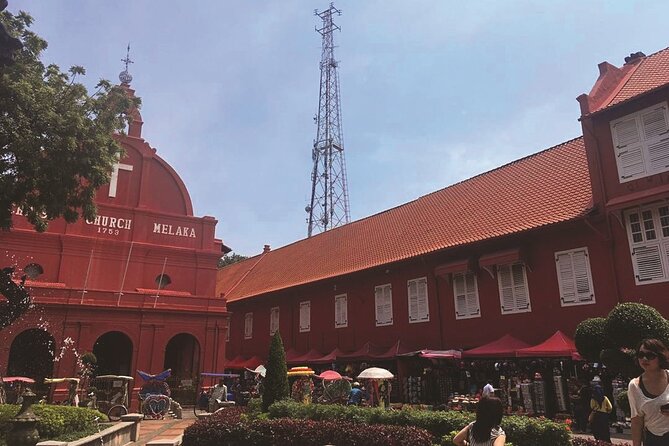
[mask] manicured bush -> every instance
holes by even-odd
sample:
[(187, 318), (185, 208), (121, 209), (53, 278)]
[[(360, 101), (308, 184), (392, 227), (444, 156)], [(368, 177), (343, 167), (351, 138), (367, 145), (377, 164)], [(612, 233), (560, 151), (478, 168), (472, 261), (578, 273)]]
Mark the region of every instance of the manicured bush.
[(435, 438), (425, 430), (410, 426), (368, 425), (341, 420), (331, 421), (323, 421), (283, 418), (267, 420), (244, 421), (242, 416), (226, 409), (208, 418), (199, 420), (184, 431), (183, 446), (289, 446), (297, 444), (301, 446), (322, 446), (328, 444), (359, 446), (432, 446)]
[(623, 347), (630, 348), (636, 348), (640, 341), (647, 338), (656, 338), (662, 340), (666, 345), (669, 340), (669, 324), (655, 308), (639, 303), (625, 303), (616, 305), (606, 318), (605, 331), (605, 335), (612, 347), (617, 348)]
[(267, 411), (270, 405), (289, 396), (289, 387), (287, 375), (287, 367), (285, 358), (285, 354), (279, 330), (274, 333), (271, 341), (266, 369), (266, 376), (263, 381), (262, 404), (262, 410)]
[[(328, 405), (305, 405), (290, 401), (281, 401), (272, 405), (269, 409), (270, 418), (287, 418), (317, 420), (342, 420), (358, 423), (406, 426), (412, 426), (424, 429), (431, 433), (435, 438), (441, 438), (454, 431), (458, 431), (475, 419), (474, 413), (455, 411), (395, 410), (350, 406)], [(565, 424), (542, 418), (535, 418), (524, 416), (509, 416), (503, 418), (502, 427), (506, 433), (508, 442), (518, 446), (531, 446), (540, 445), (565, 446), (569, 445), (570, 432)]]
[[(33, 405), (33, 411), (39, 419), (37, 426), (41, 439), (54, 439), (69, 438), (73, 436), (72, 434), (81, 434), (78, 438), (97, 432), (97, 427), (96, 416), (101, 421), (106, 421), (108, 417), (97, 411), (85, 408), (68, 406), (48, 405)], [(0, 438), (4, 438), (5, 434), (11, 429), (11, 425), (10, 421), (18, 412), (20, 407), (17, 405), (0, 405)]]
[(605, 331), (606, 319), (601, 317), (591, 318), (582, 321), (576, 328), (574, 339), (576, 347), (581, 356), (593, 362), (599, 362), (600, 358), (600, 353), (605, 347)]

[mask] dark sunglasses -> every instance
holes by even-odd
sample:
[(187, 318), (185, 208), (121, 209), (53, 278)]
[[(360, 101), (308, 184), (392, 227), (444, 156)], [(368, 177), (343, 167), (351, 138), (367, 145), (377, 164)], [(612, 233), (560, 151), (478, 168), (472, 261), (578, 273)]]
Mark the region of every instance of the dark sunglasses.
[(650, 351), (638, 351), (635, 356), (639, 359), (643, 359), (652, 360), (658, 358), (658, 354)]

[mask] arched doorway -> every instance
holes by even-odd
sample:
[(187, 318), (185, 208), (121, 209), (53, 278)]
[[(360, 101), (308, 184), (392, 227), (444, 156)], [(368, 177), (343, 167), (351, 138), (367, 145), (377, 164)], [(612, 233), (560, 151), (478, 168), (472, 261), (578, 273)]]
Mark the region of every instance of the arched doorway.
[(172, 379), (176, 381), (185, 380), (196, 379), (199, 373), (200, 351), (200, 347), (198, 341), (192, 334), (182, 333), (176, 335), (170, 339), (166, 346), (164, 364), (165, 369), (172, 368)]
[(128, 336), (123, 333), (117, 331), (113, 331), (104, 334), (97, 339), (93, 348), (93, 352), (97, 359), (97, 364), (95, 372), (96, 375), (105, 375), (109, 374), (116, 375), (131, 375), (131, 368), (133, 348), (132, 342)]
[(10, 350), (6, 376), (24, 376), (34, 379), (38, 383), (42, 383), (45, 377), (51, 377), (53, 373), (55, 350), (55, 340), (47, 331), (40, 329), (28, 329), (15, 337), (11, 345)]

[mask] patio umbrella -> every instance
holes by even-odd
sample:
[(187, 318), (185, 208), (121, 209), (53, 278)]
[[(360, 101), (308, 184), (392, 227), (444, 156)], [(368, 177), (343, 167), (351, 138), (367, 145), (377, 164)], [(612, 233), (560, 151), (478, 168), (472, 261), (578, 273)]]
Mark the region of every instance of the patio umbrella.
[(292, 368), (288, 370), (287, 374), (289, 377), (292, 376), (308, 376), (315, 375), (315, 371), (308, 367), (304, 366), (299, 366), (301, 367), (292, 367)]
[(264, 378), (266, 375), (266, 367), (263, 365), (259, 365), (254, 369), (246, 368), (248, 371), (257, 375), (259, 375)]
[(319, 375), (317, 377), (326, 381), (330, 381), (341, 380), (342, 378), (341, 374), (333, 370), (328, 370), (323, 372)]
[(26, 377), (16, 376), (17, 377), (12, 376), (14, 377), (4, 377), (2, 378), (3, 382), (9, 383), (13, 382), (17, 382), (30, 383), (30, 384), (35, 383), (34, 379)]
[(385, 369), (377, 367), (371, 367), (362, 371), (358, 376), (359, 379), (391, 379), (395, 376), (389, 371)]

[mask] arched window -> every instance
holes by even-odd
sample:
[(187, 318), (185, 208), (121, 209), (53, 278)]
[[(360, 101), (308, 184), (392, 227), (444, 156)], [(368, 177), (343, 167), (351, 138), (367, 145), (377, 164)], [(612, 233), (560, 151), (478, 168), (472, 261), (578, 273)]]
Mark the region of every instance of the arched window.
[(39, 276), (44, 273), (42, 266), (36, 263), (30, 263), (24, 267), (24, 272), (29, 279), (33, 280), (37, 278)]
[(169, 276), (165, 274), (161, 274), (156, 277), (155, 282), (158, 289), (162, 289), (166, 288), (170, 283), (171, 285), (171, 280)]

